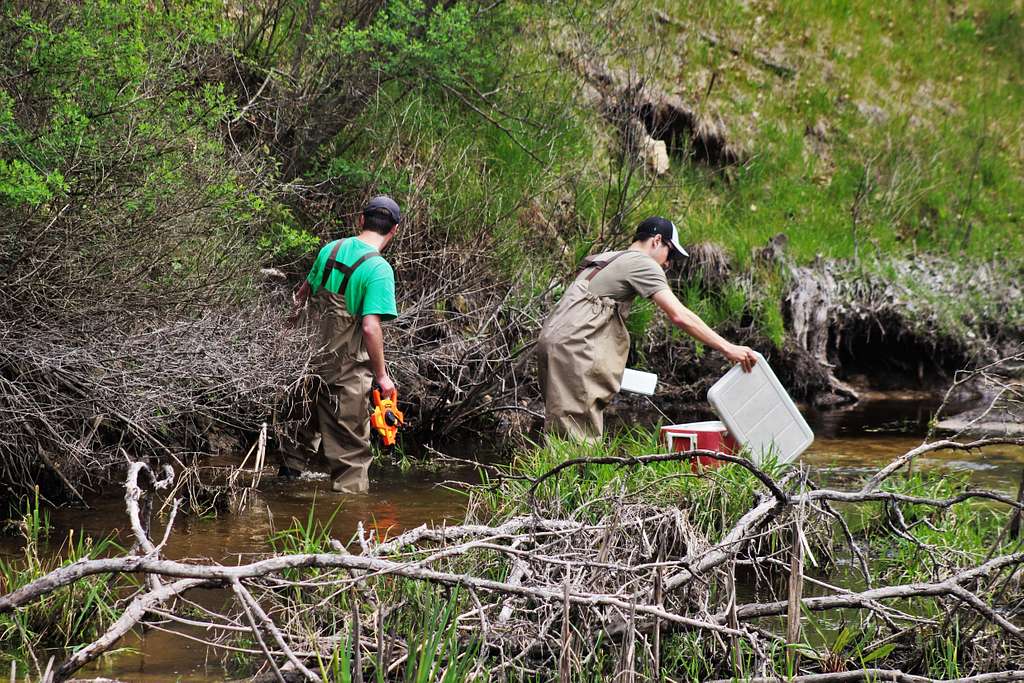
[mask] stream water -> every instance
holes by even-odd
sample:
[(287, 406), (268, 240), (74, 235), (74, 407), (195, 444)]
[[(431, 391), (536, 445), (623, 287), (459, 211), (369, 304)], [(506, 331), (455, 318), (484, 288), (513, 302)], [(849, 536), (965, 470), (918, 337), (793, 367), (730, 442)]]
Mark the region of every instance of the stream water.
[[(392, 534), (427, 522), (460, 521), (466, 500), (462, 494), (440, 483), (448, 479), (472, 480), (474, 473), (469, 469), (438, 473), (416, 470), (403, 474), (393, 470), (374, 472), (370, 494), (343, 497), (331, 493), (325, 480), (282, 481), (272, 476), (264, 478), (258, 498), (243, 513), (222, 515), (206, 519), (181, 519), (177, 524), (165, 555), (171, 558), (208, 558), (230, 564), (267, 550), (267, 536), (292, 524), (292, 519), (306, 520), (313, 505), (313, 514), (324, 524), (331, 524), (333, 538), (350, 539), (359, 522)], [(906, 397), (864, 401), (848, 409), (827, 412), (805, 411), (817, 440), (801, 459), (822, 479), (836, 486), (850, 484), (920, 443), (937, 400)], [(126, 639), (120, 652), (104, 658), (82, 674), (105, 676), (125, 681), (219, 681), (229, 677), (215, 654), (208, 653), (202, 644), (157, 631)], [(1015, 491), (1024, 465), (1024, 448), (992, 448), (981, 453), (938, 453), (919, 460), (918, 466), (967, 473), (975, 484), (1006, 492)], [(55, 538), (64, 538), (71, 527), (98, 538), (113, 532), (122, 536), (126, 521), (122, 494), (117, 491), (90, 501), (91, 510), (58, 510), (51, 513)], [(193, 598), (214, 607), (223, 595), (218, 591), (197, 591)], [(16, 553), (18, 548), (8, 537), (0, 540), (0, 553)], [(473, 459), (476, 454), (469, 448), (459, 456)]]

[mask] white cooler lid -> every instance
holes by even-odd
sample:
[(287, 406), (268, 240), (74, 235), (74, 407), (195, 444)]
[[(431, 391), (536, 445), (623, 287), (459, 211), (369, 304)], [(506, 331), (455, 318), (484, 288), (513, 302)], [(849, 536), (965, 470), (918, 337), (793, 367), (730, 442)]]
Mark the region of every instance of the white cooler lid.
[(774, 450), (780, 463), (787, 463), (796, 459), (814, 440), (813, 433), (763, 356), (757, 353), (758, 361), (750, 373), (745, 373), (738, 364), (733, 367), (708, 390), (708, 400), (733, 437), (749, 450), (751, 459), (758, 465)]

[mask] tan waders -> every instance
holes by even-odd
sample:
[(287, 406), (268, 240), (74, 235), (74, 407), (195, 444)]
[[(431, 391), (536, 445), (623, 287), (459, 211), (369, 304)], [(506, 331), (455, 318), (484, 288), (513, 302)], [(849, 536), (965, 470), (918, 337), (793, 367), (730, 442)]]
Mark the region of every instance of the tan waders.
[(629, 337), (625, 324), (630, 304), (594, 295), (590, 290), (590, 282), (599, 271), (624, 252), (620, 252), (602, 261), (584, 260), (582, 272), (568, 289), (543, 326), (537, 345), (539, 377), (546, 410), (545, 429), (547, 433), (592, 443), (600, 441), (603, 431), (603, 411), (620, 386), (628, 355)]
[(300, 429), (296, 443), (285, 443), (285, 466), (300, 471), (304, 470), (309, 457), (317, 453), (314, 447), (316, 431), (320, 433), (322, 453), (328, 464), (333, 490), (346, 493), (365, 492), (369, 487), (368, 471), (371, 463), (369, 409), (372, 374), (362, 335), (361, 320), (348, 312), (344, 294), (350, 275), (366, 260), (380, 255), (376, 252), (367, 253), (350, 266), (344, 266), (335, 260), (341, 241), (333, 249), (324, 271), (323, 284), (327, 281), (333, 267), (342, 271), (344, 275), (338, 294), (329, 292), (322, 285), (312, 299), (313, 316), (317, 320), (319, 349), (315, 357), (315, 366), (322, 380), (309, 419)]

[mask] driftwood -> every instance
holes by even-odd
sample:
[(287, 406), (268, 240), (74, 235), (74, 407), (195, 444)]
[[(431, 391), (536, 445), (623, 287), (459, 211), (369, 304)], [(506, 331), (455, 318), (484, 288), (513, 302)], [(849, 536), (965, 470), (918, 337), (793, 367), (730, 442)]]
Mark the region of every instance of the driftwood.
[[(936, 432), (949, 433), (955, 438), (967, 435), (980, 436), (1019, 436), (1024, 434), (1024, 350), (971, 370), (962, 370), (957, 372), (945, 395), (929, 433), (929, 437)], [(980, 399), (973, 406), (954, 415), (950, 415), (947, 410), (953, 396), (966, 391), (977, 393)]]
[(306, 344), (296, 334), (281, 335), (282, 316), (280, 304), (269, 297), (245, 311), (210, 310), (191, 318), (156, 324), (141, 321), (127, 330), (110, 325), (106, 328), (77, 328), (75, 333), (0, 320), (0, 430), (6, 436), (0, 442), (0, 497), (6, 501), (32, 494), (34, 484), (40, 484), (41, 496), (81, 500), (125, 464), (124, 455), (139, 459), (157, 453), (165, 462), (190, 463), (194, 453), (215, 454), (240, 447), (234, 437), (258, 429), (264, 415), (271, 414), (282, 390), (307, 370)]
[[(696, 452), (747, 468), (765, 492), (717, 541), (706, 539), (688, 522), (685, 508), (652, 506), (624, 498), (598, 524), (573, 517), (551, 518), (535, 499), (532, 512), (495, 524), (468, 524), (438, 528), (418, 527), (386, 541), (357, 530), (361, 554), (351, 554), (337, 541), (330, 552), (273, 555), (235, 566), (164, 559), (162, 554), (174, 513), (160, 543), (154, 542), (147, 525), (147, 499), (173, 479), (169, 468), (159, 478), (142, 462), (128, 467), (126, 507), (136, 545), (126, 556), (76, 561), (0, 597), (0, 614), (20, 609), (88, 576), (130, 574), (147, 579), (107, 631), (60, 663), (43, 680), (60, 682), (107, 650), (148, 615), (158, 616), (163, 625), (204, 626), (212, 635), (202, 641), (211, 647), (246, 653), (265, 662), (271, 680), (321, 680), (315, 662), (329, 656), (341, 637), (334, 629), (311, 637), (303, 622), (344, 596), (351, 606), (341, 613), (356, 644), (355, 656), (392, 671), (410, 654), (403, 640), (385, 629), (386, 584), (405, 580), (464, 589), (471, 597), (470, 607), (455, 619), (458, 629), (481, 640), (490, 671), (547, 668), (565, 681), (594, 654), (581, 645), (604, 633), (619, 643), (621, 680), (632, 679), (642, 662), (657, 662), (665, 630), (700, 632), (719, 644), (724, 667), (738, 666), (736, 643), (743, 642), (758, 662), (759, 675), (774, 676), (768, 650), (787, 638), (758, 624), (758, 620), (790, 613), (789, 640), (796, 640), (801, 612), (859, 608), (898, 636), (931, 619), (900, 610), (907, 598), (933, 598), (970, 611), (1008, 642), (1024, 642), (1024, 633), (1001, 608), (1001, 586), (1024, 565), (1024, 551), (994, 556), (968, 567), (937, 557), (933, 580), (849, 590), (795, 574), (793, 587), (812, 580), (829, 594), (779, 596), (779, 600), (736, 604), (735, 590), (709, 591), (711, 581), (735, 582), (735, 567), (789, 567), (789, 560), (774, 558), (761, 542), (774, 534), (810, 548), (833, 521), (830, 505), (882, 502), (896, 510), (907, 504), (941, 510), (974, 497), (1022, 510), (1016, 499), (991, 491), (969, 490), (944, 500), (883, 491), (881, 484), (922, 454), (945, 449), (974, 449), (1000, 444), (1024, 445), (1024, 439), (990, 439), (964, 443), (947, 441), (925, 444), (897, 458), (853, 491), (814, 488), (803, 475), (776, 479), (748, 461), (707, 451)], [(631, 458), (582, 458), (571, 460), (532, 480), (532, 493), (570, 469), (604, 464), (631, 469), (669, 461), (687, 462), (691, 454), (673, 453)], [(182, 614), (174, 605), (187, 591), (200, 586), (226, 588), (236, 607), (200, 616)], [(805, 674), (792, 680), (817, 681), (867, 680), (863, 673)], [(962, 679), (970, 682), (1020, 680), (1018, 672), (995, 672)], [(290, 600), (286, 588), (326, 592), (309, 604)], [(879, 669), (879, 680), (925, 681), (930, 679)], [(495, 556), (513, 569), (507, 574), (494, 572)], [(369, 620), (355, 607), (364, 600), (375, 612)], [(233, 639), (246, 633), (257, 647), (237, 645)], [(894, 532), (905, 533), (902, 513), (895, 512)], [(860, 552), (848, 528), (843, 527), (853, 555)]]

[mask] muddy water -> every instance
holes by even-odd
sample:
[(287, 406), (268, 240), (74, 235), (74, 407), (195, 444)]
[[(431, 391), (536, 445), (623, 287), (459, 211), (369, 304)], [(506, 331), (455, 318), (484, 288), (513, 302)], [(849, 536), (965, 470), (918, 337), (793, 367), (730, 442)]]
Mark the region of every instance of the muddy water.
[[(391, 470), (375, 472), (372, 493), (356, 496), (339, 496), (330, 492), (324, 480), (281, 481), (270, 475), (262, 482), (260, 495), (243, 514), (178, 521), (166, 555), (175, 558), (209, 558), (229, 564), (248, 560), (252, 554), (265, 551), (268, 534), (291, 526), (293, 518), (305, 520), (312, 505), (314, 516), (324, 524), (331, 524), (333, 538), (350, 539), (360, 521), (382, 533), (396, 533), (423, 523), (460, 520), (464, 510), (465, 496), (441, 484), (444, 479), (471, 480), (472, 470), (436, 474), (415, 471), (404, 474)], [(917, 398), (866, 401), (846, 410), (805, 413), (817, 439), (801, 460), (813, 468), (818, 478), (835, 486), (854, 482), (894, 457), (920, 444), (936, 400)], [(88, 672), (127, 681), (219, 681), (229, 677), (216, 656), (209, 655), (201, 644), (156, 631), (122, 644), (129, 649), (105, 658)], [(920, 460), (921, 467), (967, 473), (975, 484), (1005, 491), (1015, 490), (1024, 462), (1024, 449), (997, 448), (983, 453), (939, 453)], [(57, 511), (52, 515), (58, 538), (74, 527), (96, 536), (123, 530), (126, 521), (120, 491), (93, 501), (90, 511)], [(224, 598), (220, 591), (197, 591), (193, 598), (211, 608)], [(0, 541), (0, 552), (14, 549)], [(474, 452), (460, 454), (473, 459)]]
[[(805, 410), (804, 414), (815, 433), (815, 441), (800, 459), (817, 471), (818, 479), (836, 486), (853, 483), (871, 474), (894, 457), (921, 445), (931, 417), (939, 404), (939, 399), (915, 397), (868, 400), (844, 409), (824, 412)], [(1024, 467), (1024, 447), (999, 446), (977, 451), (945, 451), (928, 454), (918, 459), (914, 466), (934, 470), (966, 474), (974, 486), (1015, 493)], [(946, 438), (940, 434), (932, 439)]]

